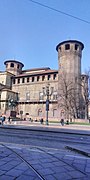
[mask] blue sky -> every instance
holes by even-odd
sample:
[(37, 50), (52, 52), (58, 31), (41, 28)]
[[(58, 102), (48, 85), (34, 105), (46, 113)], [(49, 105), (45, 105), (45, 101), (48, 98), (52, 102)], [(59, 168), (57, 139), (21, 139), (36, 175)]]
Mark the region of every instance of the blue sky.
[[(58, 57), (56, 49), (56, 45), (61, 42), (67, 40), (79, 40), (84, 44), (84, 48), (82, 56), (82, 72), (83, 72), (90, 67), (90, 23), (86, 23), (78, 20), (59, 13), (38, 5), (28, 0), (0, 0), (0, 70), (5, 70), (4, 61), (8, 59), (15, 59), (24, 63), (24, 69), (36, 68), (43, 67), (49, 67), (52, 69), (58, 69)], [(35, 0), (38, 2), (64, 12), (88, 21), (90, 21), (90, 0), (75, 0), (77, 1), (71, 0)]]

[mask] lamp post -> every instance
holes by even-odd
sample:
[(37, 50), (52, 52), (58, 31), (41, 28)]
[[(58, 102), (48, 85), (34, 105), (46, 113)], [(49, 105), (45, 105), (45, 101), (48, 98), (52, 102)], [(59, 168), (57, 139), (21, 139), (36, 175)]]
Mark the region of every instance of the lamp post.
[(9, 114), (9, 116), (16, 117), (16, 113), (15, 108), (17, 105), (17, 99), (15, 97), (15, 99), (12, 97), (11, 96), (8, 100)]
[(47, 95), (46, 103), (46, 125), (48, 125), (48, 117), (49, 105), (49, 86), (46, 86), (46, 97)]
[(50, 93), (49, 91), (49, 83), (46, 87), (46, 88), (47, 89), (43, 88), (43, 93), (46, 97), (46, 125), (49, 125), (48, 121), (48, 117), (49, 107), (49, 102), (50, 104), (49, 100), (49, 96), (51, 96), (53, 92), (53, 88), (52, 88)]
[(13, 110), (13, 109), (16, 105), (16, 103), (13, 98), (9, 98), (11, 99), (8, 99), (8, 103), (9, 107)]

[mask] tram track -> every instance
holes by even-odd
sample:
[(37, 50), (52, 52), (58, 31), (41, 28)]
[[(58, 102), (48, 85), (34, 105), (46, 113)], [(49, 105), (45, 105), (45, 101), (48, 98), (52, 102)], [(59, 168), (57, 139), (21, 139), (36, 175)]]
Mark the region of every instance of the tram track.
[[(0, 143), (0, 145), (11, 151), (13, 153), (29, 167), (29, 169), (33, 171), (37, 177), (41, 180), (46, 180), (44, 175), (37, 170), (34, 166), (35, 165), (31, 165), (33, 164), (29, 162), (31, 161), (28, 161), (23, 155), (22, 157), (22, 153), (21, 155), (19, 151), (19, 153), (9, 145), (3, 144), (5, 143)], [(57, 159), (55, 160), (59, 162), (57, 163), (61, 162), (64, 163), (64, 164), (69, 166), (70, 167), (74, 169), (72, 170), (74, 170), (81, 173), (82, 173), (86, 178), (88, 174), (82, 171), (73, 165), (72, 165), (65, 161), (61, 158), (57, 157), (56, 155), (49, 152), (48, 152), (42, 148), (37, 147), (33, 147), (35, 151), (36, 148), (36, 152), (37, 150), (40, 154), (41, 152), (45, 154), (46, 157), (48, 154), (48, 158), (52, 158)], [(29, 152), (30, 154), (32, 151), (32, 149), (30, 149)]]
[(61, 159), (58, 157), (48, 152), (47, 152), (44, 150), (40, 148), (36, 148), (39, 150), (57, 159), (57, 160), (62, 162), (69, 166), (74, 168), (75, 170), (84, 174), (84, 175), (88, 175), (87, 174), (80, 170), (76, 167), (75, 166), (70, 164), (62, 159)]
[[(89, 147), (90, 145), (90, 136), (86, 135), (72, 133), (72, 134), (68, 132), (69, 133), (61, 132), (55, 132), (43, 131), (27, 129), (10, 128), (6, 128), (2, 127), (4, 128), (0, 128), (0, 145), (8, 149), (15, 155), (24, 163), (28, 166), (28, 167), (37, 177), (37, 179), (47, 180), (46, 176), (43, 173), (43, 168), (45, 172), (45, 162), (43, 158), (42, 157), (46, 158), (47, 164), (48, 166), (48, 158), (49, 158), (51, 166), (50, 168), (52, 171), (52, 166), (51, 159), (54, 159), (60, 166), (61, 168), (61, 164), (64, 164), (65, 168), (67, 165), (66, 172), (68, 168), (72, 168), (74, 170), (72, 171), (77, 171), (77, 173), (82, 173), (82, 176), (84, 176), (87, 178), (88, 175), (86, 171), (82, 170), (79, 166), (75, 166), (73, 159), (72, 162), (72, 163), (66, 159), (71, 156), (71, 160), (72, 159), (75, 157), (75, 152), (78, 159), (79, 158), (84, 158), (88, 159), (85, 156), (71, 150), (67, 150), (65, 147), (68, 145), (75, 145), (80, 144), (78, 145), (82, 147), (86, 146)], [(42, 169), (39, 170), (35, 165), (35, 161), (36, 163), (38, 160), (41, 164)], [(25, 155), (25, 151), (30, 155), (26, 156)], [(39, 158), (39, 159), (36, 158), (40, 157)], [(33, 157), (33, 162), (32, 160)], [(54, 168), (53, 171), (54, 173)], [(24, 151), (24, 155), (23, 153)], [(35, 154), (35, 158), (34, 156)]]
[(45, 179), (33, 166), (24, 158), (18, 153), (16, 151), (9, 147), (4, 144), (0, 144), (1, 145), (9, 150), (13, 153), (21, 160), (35, 173), (40, 180), (45, 180)]

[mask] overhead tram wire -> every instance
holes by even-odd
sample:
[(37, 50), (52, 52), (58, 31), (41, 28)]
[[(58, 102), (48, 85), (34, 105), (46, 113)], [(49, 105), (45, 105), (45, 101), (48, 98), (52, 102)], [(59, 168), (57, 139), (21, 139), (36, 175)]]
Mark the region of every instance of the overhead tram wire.
[(72, 15), (62, 11), (49, 6), (38, 2), (33, 0), (28, 0), (28, 1), (43, 7), (47, 8), (51, 10), (62, 14), (70, 17), (76, 19), (85, 23), (90, 24), (90, 21), (88, 21), (86, 20)]

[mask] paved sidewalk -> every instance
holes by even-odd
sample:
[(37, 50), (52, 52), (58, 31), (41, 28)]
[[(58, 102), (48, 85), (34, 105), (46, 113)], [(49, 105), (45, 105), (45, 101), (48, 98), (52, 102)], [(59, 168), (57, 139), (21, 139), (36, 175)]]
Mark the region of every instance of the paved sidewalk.
[[(90, 149), (80, 147), (79, 144), (72, 146), (72, 145), (67, 147), (67, 149), (43, 149), (31, 146), (22, 146), (13, 144), (4, 144), (9, 147), (9, 149), (1, 144), (0, 147), (0, 180), (16, 180), (14, 179), (21, 180), (37, 180), (41, 179), (50, 180), (69, 180), (73, 179), (82, 180), (89, 180), (90, 178)], [(19, 128), (35, 130), (47, 131), (62, 132), (72, 133), (85, 134), (90, 135), (90, 127), (86, 126), (75, 125), (63, 126), (63, 127), (57, 124), (50, 124), (49, 126), (43, 125), (37, 123), (33, 123), (28, 125), (26, 124), (21, 125), (19, 124), (5, 124), (4, 126), (0, 126), (2, 128), (8, 128), (6, 127), (13, 128)], [(31, 169), (29, 164), (42, 176), (40, 177)], [(13, 149), (16, 153), (10, 150)], [(70, 150), (75, 150), (73, 151)], [(79, 154), (76, 153), (78, 152)]]
[[(40, 180), (38, 179), (47, 180), (69, 180), (73, 179), (82, 180), (89, 180), (90, 178), (90, 158), (87, 158), (81, 155), (79, 155), (70, 152), (65, 150), (52, 149), (44, 149), (39, 149), (36, 147), (24, 146), (8, 144), (4, 144), (16, 152), (16, 154), (13, 152), (9, 149), (0, 145), (0, 180)], [(38, 176), (29, 166), (29, 164), (41, 175), (41, 177)], [(23, 160), (22, 158), (19, 158), (23, 156)], [(18, 156), (19, 153), (20, 157)], [(26, 162), (30, 163), (28, 164)]]
[[(48, 131), (61, 132), (72, 133), (70, 134), (74, 133), (86, 135), (84, 134), (89, 135), (90, 135), (90, 125), (80, 125), (72, 124), (61, 126), (61, 124), (57, 123), (49, 123), (49, 125), (43, 124), (41, 124), (38, 122), (31, 123), (30, 121), (19, 121), (15, 122), (17, 121), (12, 121), (11, 124), (7, 123), (4, 124), (4, 127), (17, 128), (27, 129), (38, 130), (36, 129), (43, 131)], [(2, 124), (0, 127), (3, 127)]]

